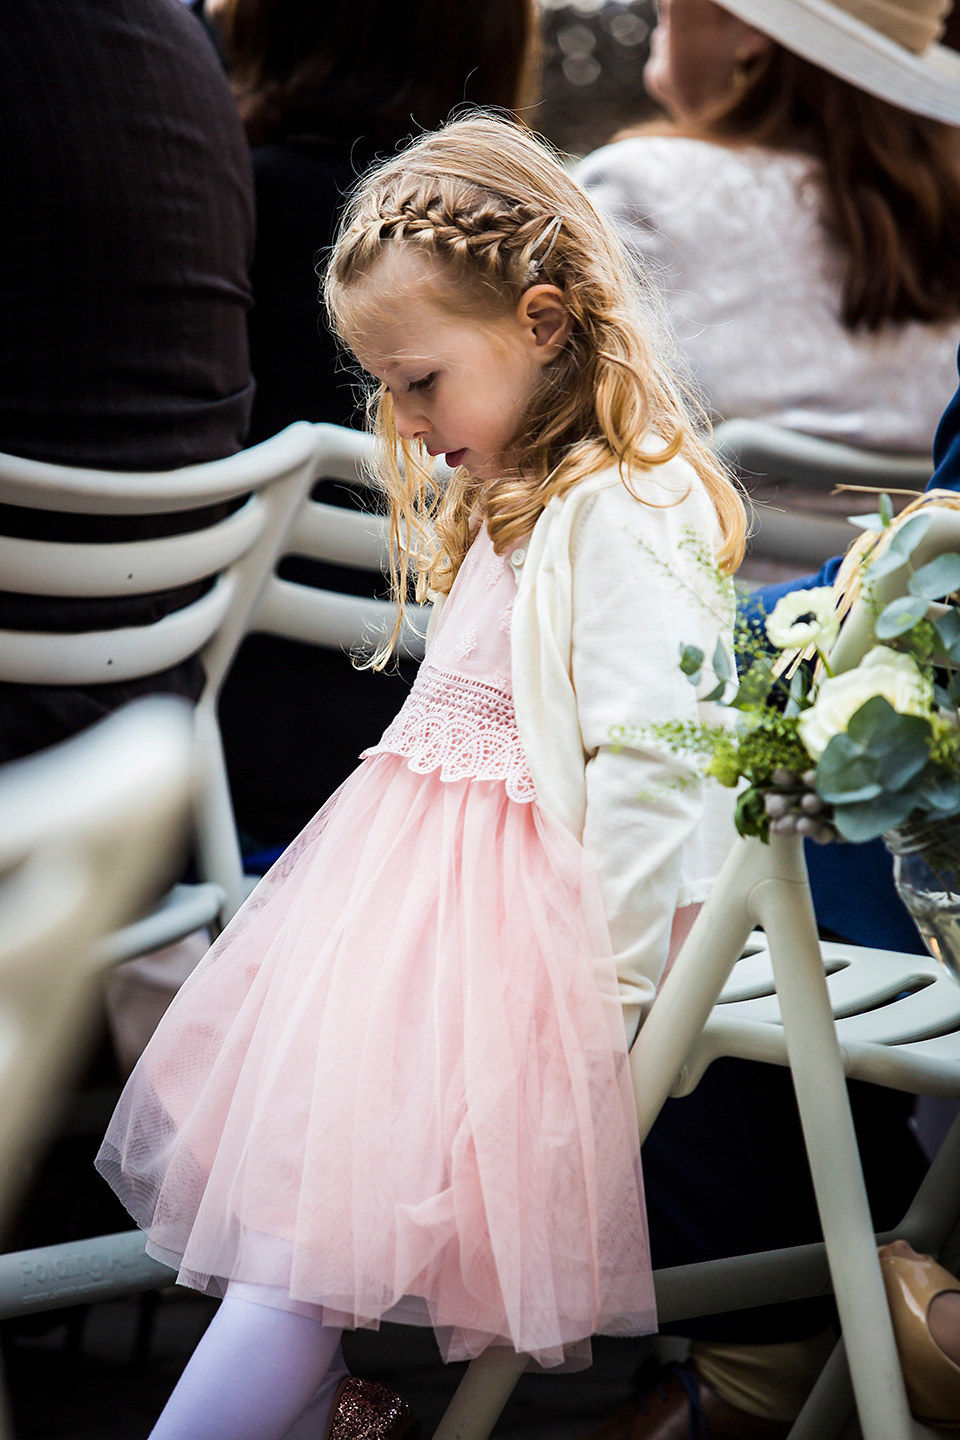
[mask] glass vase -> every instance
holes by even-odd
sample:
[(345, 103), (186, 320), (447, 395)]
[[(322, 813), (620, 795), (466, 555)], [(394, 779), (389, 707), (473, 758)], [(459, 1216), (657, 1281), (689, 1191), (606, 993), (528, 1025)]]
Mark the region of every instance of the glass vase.
[(883, 839), (894, 858), (893, 872), (896, 889), (928, 949), (954, 981), (960, 984), (960, 815), (941, 820), (908, 821), (886, 832)]

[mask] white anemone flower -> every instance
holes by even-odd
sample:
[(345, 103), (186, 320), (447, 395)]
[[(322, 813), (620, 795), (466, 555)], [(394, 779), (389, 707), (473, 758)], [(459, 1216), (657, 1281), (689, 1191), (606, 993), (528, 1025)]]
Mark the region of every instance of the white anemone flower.
[(869, 699), (882, 694), (895, 711), (902, 714), (930, 715), (933, 702), (932, 687), (913, 658), (886, 646), (874, 646), (856, 668), (821, 680), (814, 705), (801, 714), (798, 724), (801, 741), (813, 759), (818, 760), (835, 734), (845, 733), (853, 716)]
[(830, 586), (789, 592), (780, 599), (766, 620), (766, 633), (772, 644), (780, 650), (801, 650), (812, 644), (822, 652), (828, 652), (836, 639), (839, 629), (839, 621), (836, 613), (834, 592)]

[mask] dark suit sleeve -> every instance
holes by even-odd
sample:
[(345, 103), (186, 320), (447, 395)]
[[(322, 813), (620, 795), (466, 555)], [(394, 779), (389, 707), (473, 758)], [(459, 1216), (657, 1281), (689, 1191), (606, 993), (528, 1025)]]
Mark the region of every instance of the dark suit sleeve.
[[(942, 416), (935, 436), (933, 451), (935, 470), (927, 488), (960, 489), (960, 390), (959, 388)], [(958, 369), (960, 369), (960, 354), (958, 354)]]

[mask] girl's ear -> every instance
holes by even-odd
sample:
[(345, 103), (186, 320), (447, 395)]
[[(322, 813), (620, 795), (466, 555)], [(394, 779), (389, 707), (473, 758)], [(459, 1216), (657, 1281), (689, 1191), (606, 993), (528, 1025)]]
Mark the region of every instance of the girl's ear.
[(536, 363), (546, 365), (556, 357), (566, 344), (572, 330), (572, 319), (561, 290), (554, 285), (540, 284), (527, 289), (521, 297), (517, 307), (516, 318), (531, 346)]

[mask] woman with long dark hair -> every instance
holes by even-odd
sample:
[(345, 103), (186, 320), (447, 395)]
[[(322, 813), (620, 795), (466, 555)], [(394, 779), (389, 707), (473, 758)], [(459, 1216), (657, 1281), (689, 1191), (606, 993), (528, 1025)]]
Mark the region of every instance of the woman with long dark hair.
[(643, 81), (669, 119), (598, 151), (579, 166), (578, 178), (625, 227), (636, 250), (653, 262), (683, 348), (706, 401), (716, 416), (748, 415), (854, 444), (916, 452), (929, 450), (937, 420), (953, 391), (960, 326), (960, 129), (960, 56), (937, 44), (949, 0), (663, 0)]

